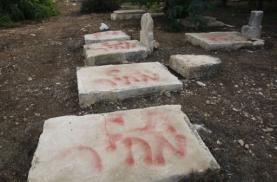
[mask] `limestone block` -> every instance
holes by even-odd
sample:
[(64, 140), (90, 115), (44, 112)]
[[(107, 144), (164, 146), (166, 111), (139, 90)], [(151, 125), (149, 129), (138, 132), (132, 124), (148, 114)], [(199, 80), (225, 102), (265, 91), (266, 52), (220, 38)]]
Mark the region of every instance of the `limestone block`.
[(85, 44), (99, 43), (103, 42), (112, 41), (130, 40), (130, 36), (125, 33), (126, 32), (120, 31), (106, 31), (104, 32), (99, 32), (91, 34), (87, 34), (84, 36), (85, 42)]
[(258, 39), (261, 37), (262, 27), (262, 25), (263, 11), (251, 11), (251, 14), (248, 25), (246, 25), (242, 26), (242, 30), (241, 31), (242, 33), (245, 37), (255, 39), (255, 38)]
[(114, 11), (111, 15), (111, 20), (127, 20), (136, 19), (140, 19), (143, 14), (147, 12), (144, 10), (136, 9), (132, 9), (134, 10), (120, 10)]
[(165, 91), (176, 91), (182, 89), (182, 82), (178, 80), (175, 76), (171, 74), (165, 66), (158, 62), (151, 62), (149, 63), (138, 63), (119, 65), (113, 65), (90, 67), (85, 67), (77, 69), (77, 76), (79, 96), (79, 102), (81, 107), (85, 107), (100, 101), (115, 100), (121, 100), (132, 97)]
[(220, 59), (215, 57), (204, 55), (172, 55), (170, 58), (169, 64), (171, 68), (184, 77), (189, 79), (192, 78), (198, 78), (209, 77), (218, 71), (221, 61)]
[(172, 182), (190, 174), (218, 170), (220, 167), (190, 122), (189, 118), (181, 111), (181, 106), (177, 105), (167, 105), (155, 107), (114, 112), (112, 113), (94, 114), (82, 116), (68, 116), (53, 118), (45, 121), (42, 133), (39, 140), (38, 146), (33, 157), (32, 166), (29, 172), (28, 178), (28, 182), (134, 182)]
[(84, 47), (85, 60), (85, 64), (88, 66), (101, 65), (110, 64), (125, 63), (130, 60), (134, 61), (138, 60), (142, 60), (146, 58), (147, 56), (147, 48), (140, 43), (139, 41), (135, 40), (128, 40), (124, 41), (110, 41), (102, 43), (98, 43), (86, 45)]
[(229, 50), (233, 50), (238, 49), (244, 47), (249, 47), (253, 46), (253, 41), (250, 40), (242, 35), (241, 33), (237, 32), (210, 32), (208, 33), (186, 33), (186, 40), (193, 44), (194, 45), (200, 46), (205, 49), (210, 50), (218, 50), (222, 49)]
[(154, 36), (154, 22), (152, 18), (150, 13), (144, 13), (141, 19), (141, 25), (140, 38), (140, 42), (144, 45), (146, 46), (150, 53), (153, 52), (155, 43)]

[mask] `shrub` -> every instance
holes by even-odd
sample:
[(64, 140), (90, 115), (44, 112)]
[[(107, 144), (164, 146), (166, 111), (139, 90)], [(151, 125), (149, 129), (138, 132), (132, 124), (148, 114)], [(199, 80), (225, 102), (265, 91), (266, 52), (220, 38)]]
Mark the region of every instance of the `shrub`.
[(1, 22), (0, 26), (4, 24), (3, 22), (19, 21), (29, 19), (34, 20), (38, 20), (44, 18), (45, 18), (56, 15), (57, 13), (56, 8), (55, 10), (54, 4), (52, 0), (0, 0), (0, 13), (1, 11), (0, 18), (0, 22)]
[(100, 13), (111, 12), (115, 10), (120, 8), (118, 1), (114, 0), (84, 0), (82, 3), (81, 8), (81, 12), (84, 13)]

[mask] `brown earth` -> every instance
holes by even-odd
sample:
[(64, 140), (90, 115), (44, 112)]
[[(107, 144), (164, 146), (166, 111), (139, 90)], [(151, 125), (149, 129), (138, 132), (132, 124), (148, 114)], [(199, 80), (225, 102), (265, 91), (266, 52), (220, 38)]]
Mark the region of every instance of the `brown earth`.
[[(169, 56), (176, 53), (191, 54), (207, 54), (220, 57), (223, 62), (222, 71), (209, 80), (200, 80), (207, 85), (202, 87), (193, 80), (185, 80), (178, 75), (185, 85), (182, 92), (156, 94), (120, 101), (101, 103), (82, 111), (78, 105), (78, 97), (76, 79), (76, 66), (83, 66), (82, 47), (84, 34), (98, 31), (101, 22), (105, 22), (113, 29), (121, 29), (131, 34), (133, 38), (138, 38), (139, 21), (110, 22), (109, 14), (98, 14), (82, 15), (78, 13), (79, 4), (75, 5), (70, 2), (59, 0), (57, 4), (61, 14), (43, 22), (25, 22), (17, 27), (0, 30), (0, 168), (0, 182), (13, 182), (26, 181), (31, 162), (45, 119), (65, 115), (107, 112), (122, 109), (140, 108), (165, 104), (181, 104), (184, 112), (188, 115), (192, 123), (202, 124), (212, 132), (199, 131), (201, 136), (222, 167), (220, 172), (200, 178), (194, 176), (192, 181), (276, 181), (277, 175), (277, 123), (276, 119), (277, 103), (277, 17), (273, 9), (265, 14), (264, 22), (263, 37), (266, 41), (265, 47), (261, 49), (243, 49), (229, 52), (223, 51), (206, 51), (198, 47), (192, 46), (184, 40), (184, 32), (178, 33), (169, 33), (165, 31), (167, 25), (163, 19), (156, 19), (155, 35), (160, 44), (160, 48), (145, 61), (159, 61), (167, 65)], [(213, 13), (220, 20), (237, 27), (224, 30), (239, 30), (241, 25), (246, 24), (249, 10), (245, 8), (229, 8), (218, 10)], [(243, 140), (244, 146), (239, 144), (238, 140)]]

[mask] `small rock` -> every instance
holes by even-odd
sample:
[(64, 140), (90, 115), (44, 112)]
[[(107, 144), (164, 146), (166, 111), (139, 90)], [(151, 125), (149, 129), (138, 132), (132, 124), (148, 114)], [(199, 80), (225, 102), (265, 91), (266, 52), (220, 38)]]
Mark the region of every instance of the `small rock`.
[(272, 128), (264, 128), (266, 129), (261, 129), (265, 132), (271, 132), (275, 130)]
[(249, 149), (249, 145), (247, 144), (245, 144), (245, 148), (248, 149)]
[(238, 142), (241, 146), (244, 146), (244, 141), (241, 139), (239, 139)]
[(204, 87), (206, 86), (206, 84), (200, 81), (196, 81), (196, 82), (199, 86)]
[(219, 140), (218, 139), (216, 143), (219, 145), (221, 145), (223, 143)]
[(171, 97), (171, 93), (169, 92), (165, 92), (165, 94), (167, 97)]
[(274, 147), (275, 150), (277, 150), (277, 147)]
[(35, 116), (39, 117), (40, 115), (40, 113), (35, 113)]
[(28, 77), (28, 81), (32, 81), (33, 80), (32, 77)]
[(101, 23), (100, 28), (99, 26), (100, 31), (105, 31), (109, 30), (109, 26), (104, 23)]
[(30, 36), (35, 37), (37, 35), (33, 33), (31, 34), (30, 35)]
[(15, 125), (19, 125), (19, 122), (15, 122)]

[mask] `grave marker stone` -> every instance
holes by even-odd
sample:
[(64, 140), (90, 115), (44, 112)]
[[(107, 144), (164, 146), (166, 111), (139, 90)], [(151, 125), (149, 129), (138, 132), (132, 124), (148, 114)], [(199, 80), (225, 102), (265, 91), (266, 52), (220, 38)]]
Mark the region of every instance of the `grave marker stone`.
[(141, 25), (140, 38), (140, 42), (147, 47), (151, 54), (152, 51), (153, 52), (155, 44), (154, 35), (154, 22), (152, 18), (150, 13), (144, 13), (141, 19)]
[(138, 63), (118, 65), (113, 65), (90, 67), (82, 67), (77, 70), (77, 76), (79, 96), (79, 102), (81, 107), (85, 107), (100, 101), (114, 100), (118, 99), (120, 100), (132, 97), (165, 91), (176, 91), (182, 89), (182, 82), (178, 80), (175, 76), (171, 74), (165, 66), (158, 62), (151, 62), (147, 63)]
[(128, 40), (124, 41), (111, 41), (86, 45), (84, 47), (85, 60), (85, 64), (88, 66), (100, 65), (111, 64), (125, 63), (131, 60), (133, 61), (142, 60), (146, 58), (147, 56), (147, 52), (148, 52), (147, 48), (138, 41), (136, 40)]
[(220, 59), (215, 57), (204, 55), (172, 55), (170, 58), (169, 65), (171, 68), (184, 77), (189, 79), (192, 78), (201, 78), (205, 77), (205, 78), (209, 77), (218, 71), (221, 61)]
[(52, 182), (74, 182), (78, 181), (82, 182), (86, 181), (105, 182), (144, 182), (163, 181), (172, 182), (189, 175), (193, 173), (203, 173), (208, 170), (212, 171), (220, 168), (218, 164), (190, 122), (188, 118), (181, 110), (181, 106), (177, 105), (166, 105), (162, 106), (98, 114), (94, 114), (82, 116), (68, 116), (53, 118), (45, 121), (42, 133), (39, 140), (38, 146), (34, 155), (31, 168), (28, 177), (28, 182), (39, 182), (43, 181)]
[(242, 28), (242, 34), (247, 37), (253, 39), (259, 39), (261, 37), (262, 25), (263, 11), (251, 11), (251, 13), (248, 25), (244, 25)]
[(125, 32), (121, 31), (106, 31), (104, 32), (99, 32), (91, 34), (87, 34), (84, 36), (85, 42), (85, 44), (99, 43), (103, 42), (112, 41), (130, 40), (130, 36), (128, 36)]

